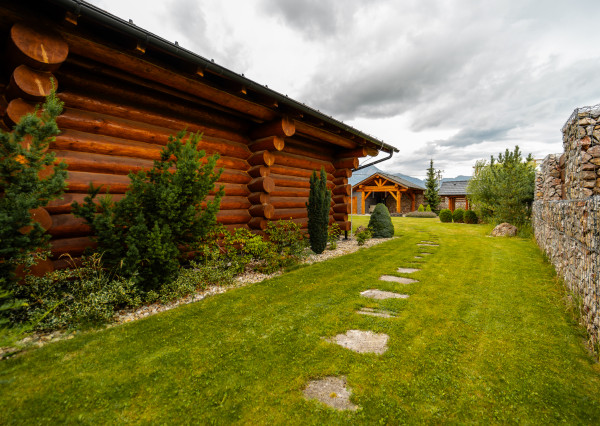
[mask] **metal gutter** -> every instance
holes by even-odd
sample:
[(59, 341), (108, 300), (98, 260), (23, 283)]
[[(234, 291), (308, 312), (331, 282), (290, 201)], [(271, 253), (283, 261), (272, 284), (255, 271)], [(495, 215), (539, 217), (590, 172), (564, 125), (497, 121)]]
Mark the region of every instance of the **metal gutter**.
[(337, 120), (289, 97), (259, 84), (245, 77), (217, 64), (212, 61), (181, 47), (177, 44), (171, 42), (137, 26), (131, 22), (126, 21), (82, 0), (46, 0), (78, 16), (83, 16), (92, 20), (98, 22), (127, 35), (136, 38), (141, 41), (147, 46), (152, 45), (175, 56), (200, 66), (204, 69), (240, 84), (262, 95), (273, 98), (279, 103), (296, 109), (317, 118), (322, 121), (344, 130), (369, 142), (380, 147), (380, 150), (390, 153), (390, 156), (382, 160), (378, 160), (377, 163), (389, 159), (394, 151), (399, 153), (398, 149)]

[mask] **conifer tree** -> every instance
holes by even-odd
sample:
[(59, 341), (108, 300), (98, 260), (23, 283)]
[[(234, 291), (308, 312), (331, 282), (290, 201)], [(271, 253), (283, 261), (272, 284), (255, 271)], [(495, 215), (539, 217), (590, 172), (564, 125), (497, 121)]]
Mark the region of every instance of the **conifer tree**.
[[(53, 166), (56, 154), (46, 152), (49, 144), (59, 132), (55, 119), (62, 112), (62, 104), (53, 91), (47, 98), (41, 110), (37, 109), (34, 113), (25, 115), (9, 134), (0, 130), (0, 289), (10, 290), (10, 286), (14, 284), (14, 272), (17, 265), (25, 263), (37, 249), (46, 248), (49, 237), (39, 223), (32, 221), (30, 210), (45, 206), (51, 200), (60, 196), (65, 188), (66, 164), (62, 163)], [(47, 168), (54, 168), (49, 176), (40, 178)]]
[(424, 196), (425, 200), (431, 208), (433, 210), (437, 210), (440, 202), (438, 179), (439, 174), (440, 176), (440, 171), (436, 171), (433, 166), (433, 161), (434, 160), (430, 159), (430, 165), (427, 171), (427, 177), (425, 182), (426, 190)]
[(325, 250), (328, 238), (328, 227), (331, 198), (331, 191), (327, 189), (327, 180), (324, 168), (322, 167), (319, 180), (316, 171), (313, 171), (310, 181), (310, 187), (309, 200), (306, 204), (308, 212), (308, 228), (310, 245), (313, 252), (320, 254)]

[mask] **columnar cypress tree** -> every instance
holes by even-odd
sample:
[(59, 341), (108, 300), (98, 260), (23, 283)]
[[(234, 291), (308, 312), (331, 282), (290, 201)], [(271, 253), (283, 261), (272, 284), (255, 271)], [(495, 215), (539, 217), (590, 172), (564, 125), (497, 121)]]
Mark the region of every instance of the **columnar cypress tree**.
[(325, 171), (322, 167), (319, 179), (315, 170), (310, 179), (310, 187), (309, 200), (306, 204), (308, 212), (308, 228), (310, 245), (313, 252), (320, 254), (325, 250), (327, 244), (328, 234), (329, 213), (331, 200), (331, 192), (327, 188), (327, 180)]
[(432, 210), (437, 210), (440, 202), (440, 199), (438, 187), (438, 181), (437, 177), (441, 172), (435, 170), (433, 166), (433, 161), (431, 158), (430, 162), (430, 166), (427, 170), (427, 177), (425, 182), (426, 190), (424, 196), (426, 201)]

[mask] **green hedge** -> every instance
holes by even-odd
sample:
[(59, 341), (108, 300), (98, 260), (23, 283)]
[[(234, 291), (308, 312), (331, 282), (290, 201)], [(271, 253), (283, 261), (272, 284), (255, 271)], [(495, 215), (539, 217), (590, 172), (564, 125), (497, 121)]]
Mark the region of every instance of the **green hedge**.
[(478, 218), (476, 213), (472, 210), (466, 210), (464, 213), (464, 223), (471, 224), (477, 224), (478, 222)]
[(444, 209), (440, 211), (439, 216), (441, 222), (447, 223), (452, 222), (452, 214), (451, 210), (447, 209)]
[(456, 209), (455, 209), (452, 215), (453, 221), (456, 223), (463, 223), (464, 215), (464, 210), (460, 208)]

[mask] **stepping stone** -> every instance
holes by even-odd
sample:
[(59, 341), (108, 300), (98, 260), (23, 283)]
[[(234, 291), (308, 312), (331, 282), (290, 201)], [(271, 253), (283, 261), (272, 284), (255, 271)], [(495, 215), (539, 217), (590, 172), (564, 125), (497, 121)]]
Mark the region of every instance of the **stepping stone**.
[(414, 256), (414, 259), (423, 259), (423, 257), (419, 256)]
[(384, 291), (376, 289), (370, 289), (359, 293), (364, 297), (380, 300), (388, 299), (392, 298), (405, 299), (409, 297), (408, 295), (396, 293), (394, 292)]
[(351, 403), (349, 399), (351, 394), (351, 388), (347, 387), (345, 377), (338, 377), (330, 376), (317, 380), (311, 381), (303, 391), (304, 397), (309, 400), (316, 400), (325, 404), (337, 410), (349, 410), (354, 411), (358, 409), (357, 405)]
[(419, 246), (435, 247), (439, 247), (439, 244), (420, 243), (416, 244)]
[(343, 347), (359, 353), (368, 353), (383, 354), (387, 349), (387, 343), (389, 336), (383, 333), (375, 333), (371, 331), (353, 330), (349, 330), (344, 334), (340, 334), (328, 340)]
[(359, 310), (355, 312), (359, 314), (372, 316), (384, 318), (394, 318), (395, 316), (392, 312), (384, 310), (376, 310), (372, 308), (371, 308), (364, 307)]
[(403, 284), (410, 284), (418, 282), (418, 281), (413, 279), (401, 277), (392, 276), (386, 275), (382, 275), (379, 279), (383, 281), (391, 282), (395, 282)]
[(410, 268), (398, 268), (397, 271), (399, 273), (403, 273), (408, 274), (420, 271), (420, 269)]
[(434, 244), (438, 244), (436, 242), (432, 241), (423, 240), (421, 241), (419, 242), (421, 243)]

